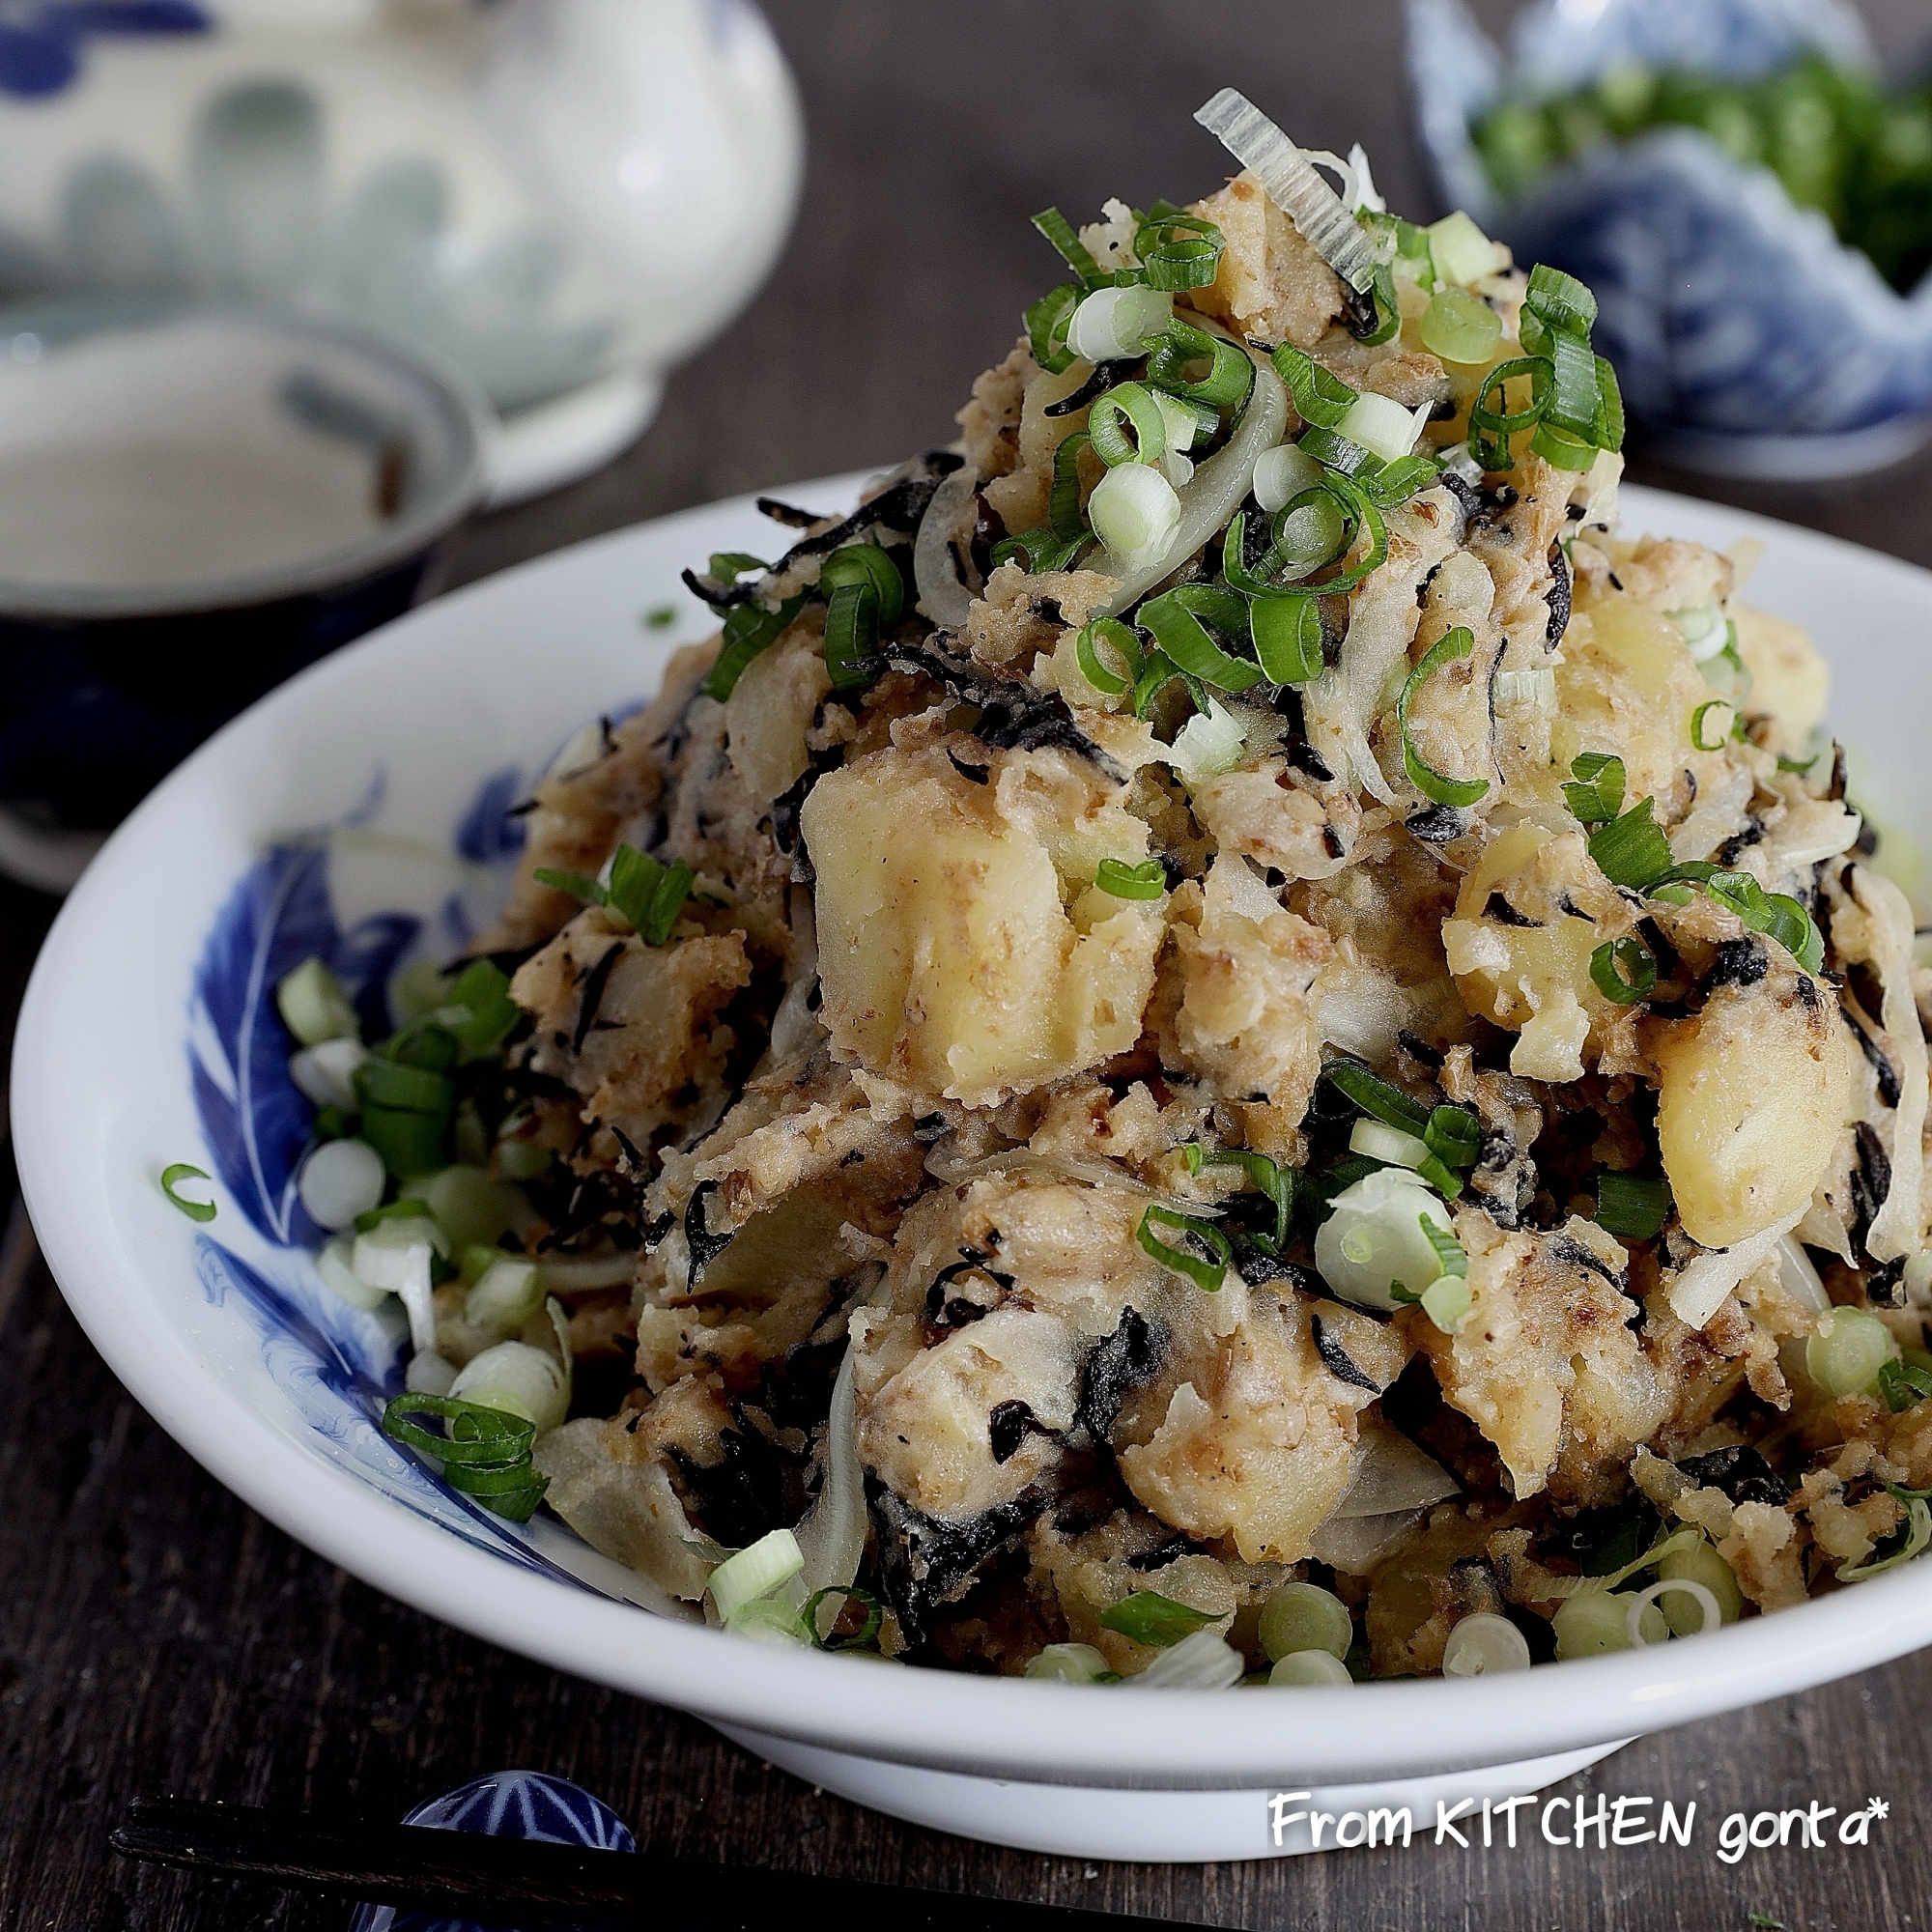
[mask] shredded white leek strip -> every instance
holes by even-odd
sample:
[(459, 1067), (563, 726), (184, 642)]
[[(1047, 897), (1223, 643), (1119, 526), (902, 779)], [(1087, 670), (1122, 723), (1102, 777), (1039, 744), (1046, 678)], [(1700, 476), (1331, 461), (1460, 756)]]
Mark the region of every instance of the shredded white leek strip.
[(1861, 865), (1854, 872), (1853, 895), (1871, 922), (1870, 956), (1883, 983), (1881, 1024), (1898, 1052), (1900, 1097), (1894, 1116), (1889, 1193), (1866, 1236), (1865, 1247), (1875, 1261), (1886, 1262), (1911, 1255), (1921, 1245), (1923, 1171), (1922, 1137), (1928, 1099), (1927, 1049), (1912, 987), (1914, 919), (1908, 900), (1896, 885)]
[(833, 1388), (829, 1411), (825, 1467), (819, 1494), (795, 1529), (803, 1560), (803, 1579), (810, 1594), (825, 1588), (850, 1585), (857, 1577), (865, 1550), (867, 1528), (863, 1472), (856, 1448), (855, 1368), (857, 1342), (849, 1343)]
[(1672, 1313), (1689, 1327), (1701, 1330), (1741, 1281), (1778, 1249), (1781, 1239), (1803, 1218), (1804, 1208), (1762, 1231), (1724, 1249), (1697, 1254), (1677, 1275), (1668, 1292)]
[(1265, 192), (1335, 272), (1360, 292), (1372, 285), (1377, 261), (1374, 246), (1340, 197), (1322, 181), (1306, 154), (1238, 91), (1224, 87), (1199, 110), (1193, 118), (1211, 132), (1256, 176)]
[(1553, 1578), (1547, 1586), (1539, 1584), (1539, 1590), (1549, 1600), (1566, 1600), (1577, 1595), (1610, 1592), (1631, 1577), (1657, 1564), (1674, 1551), (1691, 1548), (1705, 1543), (1701, 1529), (1687, 1526), (1665, 1537), (1627, 1564), (1607, 1575), (1597, 1577), (1561, 1577)]
[(1904, 1545), (1890, 1556), (1837, 1570), (1837, 1579), (1841, 1582), (1858, 1582), (1902, 1565), (1919, 1555), (1932, 1542), (1932, 1513), (1924, 1499), (1913, 1498), (1908, 1505), (1907, 1539)]

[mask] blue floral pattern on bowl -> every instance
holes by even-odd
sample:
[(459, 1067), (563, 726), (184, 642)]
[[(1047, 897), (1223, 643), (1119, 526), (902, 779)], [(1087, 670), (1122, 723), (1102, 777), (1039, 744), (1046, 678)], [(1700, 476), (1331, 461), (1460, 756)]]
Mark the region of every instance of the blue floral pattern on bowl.
[(12, 0), (0, 8), (0, 93), (23, 99), (42, 99), (61, 93), (80, 76), (86, 42), (92, 37), (190, 36), (210, 31), (213, 23), (205, 10), (191, 0)]
[(344, 854), (405, 842), (379, 830), (386, 785), (379, 773), (361, 803), (336, 826), (287, 838), (270, 846), (231, 892), (205, 943), (193, 984), (185, 1049), (206, 1148), (225, 1191), (241, 1208), (254, 1239), (231, 1242), (196, 1236), (196, 1269), (209, 1306), (240, 1311), (258, 1340), (265, 1365), (299, 1426), (329, 1460), (399, 1503), (477, 1547), (561, 1580), (643, 1602), (647, 1587), (624, 1588), (611, 1566), (596, 1582), (578, 1573), (602, 1562), (554, 1520), (513, 1525), (454, 1490), (383, 1435), (379, 1421), (385, 1401), (403, 1389), (405, 1330), (394, 1303), (371, 1314), (344, 1302), (323, 1285), (310, 1256), (324, 1238), (301, 1208), (295, 1180), (311, 1137), (313, 1107), (292, 1083), (287, 1063), (296, 1046), (275, 1008), (280, 977), (311, 955), (329, 963), (372, 1033), (388, 1031), (387, 983), (399, 965), (418, 950), (444, 960), (467, 945), (494, 915), (522, 844), (522, 823), (505, 811), (525, 786), (514, 768), (493, 773), (454, 824), (446, 853), (419, 847), (419, 856), (447, 869), (452, 881), (433, 920), (401, 910), (379, 910), (343, 926), (336, 916), (330, 869)]
[[(403, 1821), (409, 1825), (519, 1840), (562, 1844), (587, 1849), (636, 1853), (637, 1847), (632, 1832), (609, 1805), (575, 1784), (532, 1770), (511, 1770), (481, 1777), (414, 1808)], [(348, 1932), (483, 1932), (472, 1923), (363, 1904), (356, 1909)]]
[(1752, 77), (1812, 50), (1844, 65), (1870, 67), (1872, 54), (1857, 17), (1834, 0), (1610, 0), (1593, 12), (1563, 0), (1540, 0), (1519, 19), (1507, 62), (1458, 0), (1408, 0), (1410, 69), (1424, 146), (1444, 197), (1511, 243), (1521, 261), (1545, 260), (1588, 281), (1602, 304), (1597, 340), (1617, 366), (1631, 417), (1701, 466), (1774, 473), (1857, 470), (1897, 458), (1921, 438), (1932, 404), (1932, 279), (1907, 298), (1890, 290), (1863, 255), (1841, 244), (1821, 213), (1795, 208), (1769, 170), (1742, 166), (1703, 134), (1665, 128), (1582, 157), (1518, 201), (1500, 203), (1468, 134), (1471, 122), (1509, 86), (1546, 94), (1577, 86), (1624, 61)]

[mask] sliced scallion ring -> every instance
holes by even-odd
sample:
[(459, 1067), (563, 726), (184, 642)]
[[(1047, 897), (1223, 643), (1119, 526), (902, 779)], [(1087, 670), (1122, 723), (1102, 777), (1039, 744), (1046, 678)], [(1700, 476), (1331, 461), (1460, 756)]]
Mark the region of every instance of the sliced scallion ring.
[(1267, 679), (1282, 686), (1305, 684), (1320, 676), (1324, 668), (1324, 644), (1322, 625), (1315, 593), (1289, 596), (1275, 595), (1255, 598), (1250, 612), (1250, 627), (1257, 657)]
[(1072, 226), (1057, 207), (1050, 207), (1032, 216), (1032, 224), (1056, 250), (1083, 284), (1091, 288), (1100, 286), (1108, 279)]
[(217, 1205), (213, 1201), (199, 1202), (188, 1199), (178, 1192), (179, 1184), (185, 1180), (210, 1180), (211, 1177), (203, 1170), (188, 1163), (175, 1163), (164, 1169), (160, 1177), (160, 1187), (170, 1203), (190, 1219), (201, 1224), (212, 1222), (217, 1215)]
[(1098, 1619), (1101, 1627), (1151, 1647), (1166, 1648), (1223, 1618), (1153, 1591), (1136, 1591), (1102, 1612)]
[[(1212, 335), (1177, 318), (1169, 327), (1149, 359), (1148, 381), (1188, 400), (1211, 406), (1218, 410), (1236, 408), (1246, 401), (1254, 383), (1255, 364), (1244, 349), (1225, 337)], [(1188, 365), (1205, 357), (1210, 360), (1206, 376), (1190, 383), (1183, 374)]]
[(1067, 332), (1084, 292), (1079, 283), (1069, 282), (1059, 285), (1024, 310), (1023, 323), (1035, 363), (1046, 374), (1064, 373), (1077, 357), (1066, 340)]
[[(1207, 1293), (1218, 1292), (1234, 1260), (1231, 1244), (1214, 1223), (1152, 1204), (1145, 1210), (1136, 1232), (1139, 1244), (1145, 1252), (1167, 1268), (1186, 1276)], [(1156, 1227), (1177, 1232), (1183, 1240), (1199, 1243), (1213, 1259), (1185, 1248), (1167, 1244), (1154, 1231)]]
[(786, 600), (777, 611), (769, 611), (752, 601), (735, 605), (725, 614), (719, 657), (700, 687), (704, 694), (722, 702), (730, 696), (745, 668), (791, 625), (808, 601), (805, 592)]
[(874, 681), (881, 664), (878, 657), (879, 601), (870, 583), (847, 583), (834, 590), (827, 606), (824, 636), (825, 664), (834, 690), (861, 690)]
[(1087, 431), (1095, 453), (1111, 468), (1129, 462), (1155, 463), (1167, 449), (1166, 421), (1152, 392), (1141, 383), (1128, 382), (1108, 390), (1090, 408)]
[(1648, 795), (1628, 810), (1592, 833), (1588, 842), (1589, 856), (1612, 884), (1644, 893), (1665, 879), (1673, 868), (1671, 852), (1665, 836), (1653, 820), (1654, 801)]
[[(877, 1598), (867, 1591), (855, 1585), (830, 1585), (813, 1593), (803, 1607), (802, 1620), (807, 1633), (820, 1649), (835, 1651), (862, 1649), (871, 1644), (877, 1636), (883, 1623), (883, 1608)], [(867, 1619), (860, 1633), (848, 1637), (821, 1634), (817, 1608), (827, 1599), (842, 1599), (834, 1616), (834, 1629), (846, 1602), (856, 1602), (864, 1607)]]
[(1123, 899), (1149, 901), (1159, 899), (1167, 891), (1165, 869), (1157, 858), (1135, 865), (1110, 858), (1101, 861), (1096, 870), (1094, 884), (1100, 891)]
[(1573, 780), (1562, 786), (1565, 801), (1572, 813), (1585, 826), (1601, 825), (1616, 818), (1621, 811), (1626, 786), (1626, 772), (1622, 758), (1613, 754), (1582, 753), (1572, 761)]
[(1595, 1177), (1598, 1207), (1595, 1220), (1606, 1232), (1623, 1239), (1645, 1240), (1655, 1237), (1666, 1223), (1673, 1206), (1669, 1182), (1665, 1178), (1601, 1169)]
[(1605, 998), (1619, 1006), (1638, 1005), (1656, 989), (1658, 964), (1648, 949), (1636, 937), (1628, 935), (1596, 947), (1590, 957), (1590, 972), (1593, 982)]
[(1136, 231), (1133, 250), (1151, 288), (1175, 293), (1213, 283), (1226, 243), (1221, 230), (1211, 221), (1158, 201)]
[(1206, 1149), (1198, 1143), (1188, 1143), (1183, 1151), (1190, 1173), (1198, 1175), (1206, 1166), (1235, 1166), (1240, 1168), (1250, 1182), (1268, 1199), (1276, 1211), (1271, 1243), (1277, 1251), (1286, 1244), (1295, 1204), (1296, 1170), (1283, 1167), (1264, 1154), (1245, 1149)]
[(1470, 807), (1484, 797), (1490, 789), (1488, 781), (1457, 781), (1430, 766), (1416, 751), (1408, 731), (1407, 716), (1415, 693), (1444, 665), (1469, 656), (1474, 646), (1473, 632), (1466, 626), (1456, 626), (1428, 650), (1404, 683), (1398, 701), (1397, 712), (1406, 774), (1417, 790), (1436, 804), (1459, 808)]
[(1237, 693), (1263, 681), (1264, 673), (1258, 663), (1232, 655), (1219, 644), (1207, 627), (1210, 624), (1232, 641), (1247, 642), (1250, 639), (1249, 605), (1240, 594), (1222, 585), (1183, 584), (1143, 604), (1136, 614), (1138, 622), (1154, 636), (1167, 659), (1179, 670), (1213, 688)]
[[(1109, 696), (1125, 693), (1142, 672), (1144, 657), (1138, 633), (1120, 619), (1102, 616), (1093, 619), (1079, 631), (1076, 641), (1076, 656), (1081, 673), (1094, 689)], [(1123, 669), (1120, 672), (1111, 671), (1101, 658), (1099, 648), (1103, 642), (1118, 654)]]
[(734, 1613), (745, 1605), (768, 1595), (804, 1569), (804, 1556), (796, 1538), (789, 1528), (775, 1529), (726, 1559), (711, 1572), (706, 1586), (722, 1620), (728, 1625)]

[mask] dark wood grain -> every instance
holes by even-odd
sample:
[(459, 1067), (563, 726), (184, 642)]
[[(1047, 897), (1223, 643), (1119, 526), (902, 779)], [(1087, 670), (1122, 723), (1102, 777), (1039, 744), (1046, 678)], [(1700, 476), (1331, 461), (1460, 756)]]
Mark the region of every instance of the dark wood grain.
[[(1689, 1851), (1426, 1848), (1205, 1868), (1104, 1866), (1001, 1851), (902, 1826), (822, 1795), (727, 1747), (700, 1725), (474, 1642), (376, 1595), (269, 1528), (187, 1461), (121, 1389), (78, 1333), (15, 1217), (0, 1248), (0, 1928), (80, 1932), (340, 1927), (340, 1907), (131, 1868), (108, 1857), (105, 1833), (137, 1792), (157, 1791), (383, 1819), (484, 1771), (529, 1764), (586, 1784), (667, 1853), (1236, 1925), (1742, 1932), (1753, 1909), (1805, 1932), (1923, 1925), (1932, 1916), (1932, 1655), (1632, 1747), (1567, 1788), (1696, 1801), (1701, 1829)], [(673, 380), (660, 423), (634, 451), (584, 484), (474, 526), (450, 559), (453, 582), (647, 516), (733, 492), (875, 462), (951, 434), (951, 412), (1052, 268), (1025, 216), (1052, 199), (1083, 213), (1104, 195), (1195, 194), (1217, 176), (1217, 153), (1187, 116), (1213, 87), (1234, 78), (1313, 143), (1367, 142), (1391, 198), (1414, 210), (1428, 202), (1406, 130), (1394, 0), (1242, 6), (1124, 0), (905, 8), (868, 0), (785, 0), (770, 9), (802, 82), (814, 141), (805, 211), (780, 271), (750, 312)], [(1836, 491), (1723, 492), (1727, 498), (1932, 563), (1932, 460)], [(1869, 1851), (1776, 1849), (1720, 1864), (1710, 1830), (1718, 1813), (1822, 1803), (1849, 1809), (1879, 1794), (1894, 1805)], [(0, 886), (0, 1038), (52, 909), (39, 895)], [(1924, 25), (1922, 0), (1888, 0), (1870, 12), (1894, 50)], [(13, 1201), (12, 1158), (0, 1151), (0, 1203)]]

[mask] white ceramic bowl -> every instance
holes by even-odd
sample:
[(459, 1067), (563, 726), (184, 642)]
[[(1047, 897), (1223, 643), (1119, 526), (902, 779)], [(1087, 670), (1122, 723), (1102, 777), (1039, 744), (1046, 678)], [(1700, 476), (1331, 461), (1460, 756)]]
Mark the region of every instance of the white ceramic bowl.
[[(117, 833), (68, 901), (38, 964), (21, 1017), (12, 1091), (23, 1185), (47, 1258), (87, 1332), (134, 1395), (211, 1472), (288, 1532), (401, 1601), (554, 1666), (691, 1711), (811, 1781), (934, 1826), (1034, 1849), (1144, 1860), (1257, 1857), (1306, 1845), (1303, 1827), (1271, 1843), (1264, 1794), (1314, 1789), (1324, 1810), (1408, 1802), (1429, 1824), (1435, 1798), (1532, 1791), (1632, 1737), (1845, 1675), (1932, 1641), (1932, 1559), (1789, 1611), (1685, 1641), (1512, 1676), (1266, 1693), (1090, 1689), (944, 1674), (759, 1646), (643, 1608), (653, 1592), (549, 1520), (515, 1530), (444, 1491), (374, 1428), (378, 1385), (397, 1369), (395, 1332), (333, 1300), (314, 1277), (285, 1178), (291, 1122), (275, 1096), (285, 1044), (265, 1017), (275, 973), (317, 942), (348, 944), (372, 971), (417, 947), (439, 957), (501, 890), (513, 856), (493, 834), (502, 808), (587, 717), (631, 705), (655, 687), (668, 642), (702, 635), (704, 614), (677, 586), (679, 567), (715, 550), (760, 549), (771, 533), (744, 498), (669, 518), (509, 572), (410, 615), (277, 690), (200, 750)], [(1754, 597), (1812, 628), (1835, 664), (1837, 728), (1863, 756), (1854, 791), (1885, 825), (1916, 827), (1932, 799), (1921, 731), (1932, 694), (1932, 575), (1833, 540), (1706, 505), (1630, 491), (1628, 524), (1725, 544), (1753, 531), (1768, 540)], [(219, 1218), (198, 1231), (160, 1195), (158, 1171), (181, 1159), (221, 1172)], [(850, 501), (849, 477), (784, 493), (817, 508)], [(655, 630), (639, 618), (668, 604), (680, 614)]]

